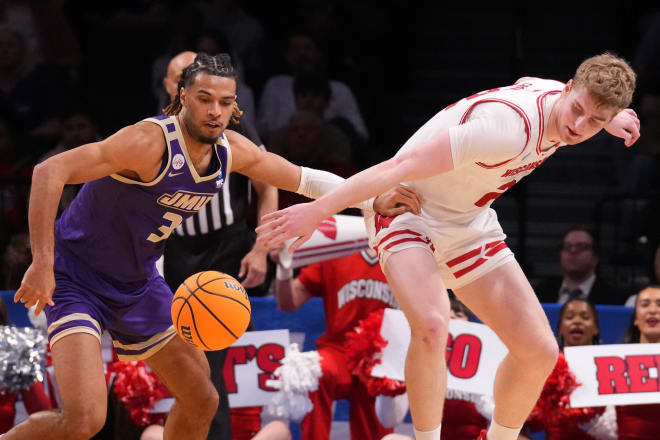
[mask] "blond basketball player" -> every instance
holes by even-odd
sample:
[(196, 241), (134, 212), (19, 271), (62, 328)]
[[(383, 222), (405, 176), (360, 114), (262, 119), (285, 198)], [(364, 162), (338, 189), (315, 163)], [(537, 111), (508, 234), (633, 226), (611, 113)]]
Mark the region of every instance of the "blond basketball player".
[(377, 215), (367, 219), (370, 243), (377, 251), (389, 283), (411, 326), (412, 335), (406, 361), (405, 375), (416, 438), (420, 440), (439, 440), (442, 410), (446, 384), (445, 355), (450, 307), (445, 288), (451, 288), (464, 303), (495, 331), (510, 351), (498, 368), (494, 386), (495, 412), (489, 430), (481, 433), (481, 440), (515, 440), (556, 361), (558, 349), (546, 317), (528, 281), (504, 241), (505, 236), (490, 205), (497, 198), (549, 158), (558, 148), (583, 142), (603, 129), (632, 145), (639, 137), (639, 122), (634, 111), (625, 108), (630, 104), (635, 86), (635, 74), (625, 61), (608, 53), (585, 60), (569, 83), (533, 78), (522, 78), (511, 86), (491, 89), (466, 98), (442, 110), (416, 132), (393, 158), (361, 172), (314, 202), (293, 206), (265, 217), (269, 222), (258, 229), (260, 239), (268, 248), (298, 236), (291, 248), (291, 252), (308, 239), (319, 222), (349, 205), (380, 193), (403, 181), (422, 195), (423, 203), (421, 215), (407, 214), (386, 218)]

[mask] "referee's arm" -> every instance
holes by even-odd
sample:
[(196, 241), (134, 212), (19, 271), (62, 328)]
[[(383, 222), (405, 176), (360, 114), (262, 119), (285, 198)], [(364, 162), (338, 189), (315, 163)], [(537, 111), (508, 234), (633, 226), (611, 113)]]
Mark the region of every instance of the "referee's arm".
[[(242, 282), (244, 286), (248, 288), (260, 285), (264, 282), (267, 270), (267, 260), (268, 250), (260, 243), (256, 240), (250, 252), (243, 257), (240, 268), (239, 278), (246, 277)], [(256, 180), (251, 180), (257, 195), (257, 217), (258, 225), (261, 225), (261, 218), (267, 214), (276, 211), (278, 207), (278, 193), (276, 188), (272, 186)]]

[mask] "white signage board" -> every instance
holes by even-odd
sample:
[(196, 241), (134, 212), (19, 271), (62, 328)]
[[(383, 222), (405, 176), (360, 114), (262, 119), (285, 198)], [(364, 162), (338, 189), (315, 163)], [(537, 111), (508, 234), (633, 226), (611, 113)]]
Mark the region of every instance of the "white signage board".
[[(489, 327), (482, 324), (453, 319), (450, 320), (447, 350), (447, 365), (448, 377), (447, 388), (492, 396), (492, 392), (496, 369), (508, 352), (506, 347)], [(383, 318), (381, 329), (381, 336), (389, 342), (382, 352), (381, 363), (376, 365), (371, 372), (374, 377), (387, 377), (391, 379), (404, 380), (404, 368), (406, 354), (410, 339), (410, 327), (402, 311), (393, 309), (386, 309)]]

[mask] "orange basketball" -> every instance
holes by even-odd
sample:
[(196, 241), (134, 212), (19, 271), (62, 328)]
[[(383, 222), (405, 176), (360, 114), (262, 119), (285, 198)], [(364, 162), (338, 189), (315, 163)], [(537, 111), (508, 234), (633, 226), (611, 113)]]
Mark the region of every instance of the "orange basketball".
[(225, 348), (234, 343), (245, 331), (249, 323), (251, 314), (251, 306), (246, 292), (242, 285), (234, 278), (229, 275), (215, 271), (203, 271), (195, 274), (187, 278), (179, 287), (174, 295), (171, 311), (173, 323), (178, 333), (186, 342), (206, 351), (213, 351)]

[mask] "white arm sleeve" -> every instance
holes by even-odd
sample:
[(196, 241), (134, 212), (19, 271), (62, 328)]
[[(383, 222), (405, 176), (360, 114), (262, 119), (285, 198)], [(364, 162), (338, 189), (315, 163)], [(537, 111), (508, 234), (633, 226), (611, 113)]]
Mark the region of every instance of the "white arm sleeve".
[[(301, 167), (301, 178), (299, 186), (296, 192), (309, 198), (317, 199), (333, 189), (345, 181), (343, 178), (326, 171), (303, 167)], [(358, 205), (352, 207), (370, 211), (373, 211), (373, 203), (375, 198), (370, 199), (362, 202)]]
[(465, 123), (449, 129), (452, 157), (455, 168), (464, 165), (476, 162), (480, 162), (488, 164), (496, 164), (510, 159), (518, 155), (525, 147), (527, 139), (526, 127), (523, 118), (513, 109), (504, 103), (489, 102), (480, 104), (475, 107)]

